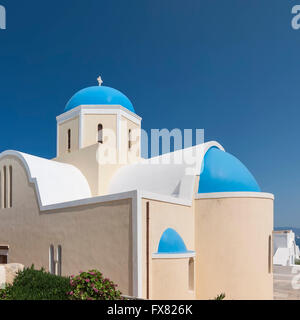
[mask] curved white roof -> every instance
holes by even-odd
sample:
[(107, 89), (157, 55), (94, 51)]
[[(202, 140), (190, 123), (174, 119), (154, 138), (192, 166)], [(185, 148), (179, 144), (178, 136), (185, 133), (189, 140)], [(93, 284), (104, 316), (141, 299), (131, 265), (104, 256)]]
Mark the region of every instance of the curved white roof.
[(89, 185), (86, 179), (79, 169), (72, 165), (62, 163), (55, 161), (42, 158), (15, 151), (6, 151), (0, 154), (0, 159), (6, 156), (14, 156), (21, 160), (27, 172), (30, 182), (35, 183), (40, 206), (46, 206), (54, 204), (82, 199), (91, 197), (91, 193)]
[(222, 146), (216, 142), (208, 142), (189, 148), (180, 150), (157, 157), (143, 160), (141, 162), (120, 168), (114, 176), (109, 186), (109, 193), (116, 193), (134, 190), (138, 190), (162, 195), (174, 197), (186, 200), (191, 200), (194, 193), (195, 177), (200, 174), (202, 162), (205, 154), (211, 147), (215, 146), (223, 150)]

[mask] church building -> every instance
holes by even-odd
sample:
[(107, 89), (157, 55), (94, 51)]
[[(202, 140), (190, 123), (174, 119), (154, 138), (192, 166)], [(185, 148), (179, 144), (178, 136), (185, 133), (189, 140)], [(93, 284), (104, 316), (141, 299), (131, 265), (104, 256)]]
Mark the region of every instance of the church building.
[(70, 276), (82, 270), (98, 269), (106, 276), (118, 284), (123, 294), (145, 299), (212, 299), (224, 292), (227, 299), (273, 299), (273, 284), (272, 265), (273, 195), (262, 191), (250, 171), (235, 157), (229, 153), (218, 143), (213, 141), (147, 159), (141, 158), (141, 118), (128, 98), (118, 90), (103, 85), (99, 77), (99, 86), (89, 87), (77, 92), (68, 102), (62, 114), (57, 117), (57, 154), (55, 159), (47, 159), (12, 150), (0, 153), (0, 264), (17, 263), (38, 268), (43, 267), (51, 273)]

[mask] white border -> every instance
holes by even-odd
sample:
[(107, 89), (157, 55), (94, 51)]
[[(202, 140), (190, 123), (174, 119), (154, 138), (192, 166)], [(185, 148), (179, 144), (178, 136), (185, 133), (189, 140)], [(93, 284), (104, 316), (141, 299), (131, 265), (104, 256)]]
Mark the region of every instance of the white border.
[(57, 142), (56, 140), (57, 146), (56, 147), (57, 157), (58, 157), (60, 152), (59, 147), (59, 127), (57, 124), (57, 138), (56, 136), (57, 140), (56, 138)]
[(275, 199), (274, 195), (270, 193), (256, 192), (222, 192), (218, 193), (207, 193), (201, 194), (199, 193), (195, 195), (195, 200), (202, 199), (211, 199), (230, 198), (256, 198), (269, 199), (273, 200)]
[(141, 124), (142, 119), (141, 117), (120, 105), (81, 105), (77, 107), (58, 116), (56, 118), (58, 124), (61, 124), (79, 115), (82, 110), (82, 114), (117, 114), (119, 113), (130, 120), (137, 124)]
[(134, 191), (135, 197), (132, 198), (132, 242), (133, 246), (132, 250), (133, 254), (133, 295), (140, 298), (142, 297), (143, 282), (142, 275), (142, 200), (139, 191)]
[(184, 253), (165, 254), (157, 253), (153, 253), (152, 256), (153, 259), (181, 259), (195, 257), (196, 255), (196, 254), (193, 250), (192, 252)]
[(79, 148), (80, 150), (83, 146), (83, 137), (84, 127), (83, 114), (82, 109), (80, 109), (79, 114), (79, 137), (78, 135), (79, 139)]
[(100, 115), (109, 115), (109, 114), (117, 116), (117, 150), (120, 151), (121, 147), (121, 132), (122, 116), (136, 124), (141, 126), (142, 118), (120, 105), (81, 105), (77, 107), (60, 115), (56, 118), (57, 122), (57, 157), (59, 154), (59, 125), (60, 125), (78, 116), (79, 122), (79, 149), (83, 148), (83, 141), (84, 123), (83, 119), (84, 115), (93, 115), (91, 114)]

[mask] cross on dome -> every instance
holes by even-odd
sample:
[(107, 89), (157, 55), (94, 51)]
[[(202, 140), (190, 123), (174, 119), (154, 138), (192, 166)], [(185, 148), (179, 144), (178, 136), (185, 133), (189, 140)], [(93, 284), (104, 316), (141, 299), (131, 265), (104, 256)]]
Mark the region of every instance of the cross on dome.
[(100, 75), (97, 79), (97, 80), (99, 84), (99, 86), (102, 86), (103, 82), (102, 78), (101, 77)]

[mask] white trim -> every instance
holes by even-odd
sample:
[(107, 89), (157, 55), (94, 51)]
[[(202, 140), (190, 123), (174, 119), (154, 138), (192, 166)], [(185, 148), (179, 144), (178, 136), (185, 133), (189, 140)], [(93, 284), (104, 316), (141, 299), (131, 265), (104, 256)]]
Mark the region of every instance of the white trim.
[(196, 200), (201, 199), (211, 199), (230, 198), (258, 198), (269, 199), (274, 200), (274, 195), (270, 193), (254, 192), (222, 192), (218, 193), (212, 193), (196, 194), (195, 197)]
[(120, 157), (121, 147), (122, 131), (122, 122), (121, 118), (122, 118), (120, 113), (118, 113), (117, 116), (117, 131), (116, 135), (117, 139), (117, 143), (118, 157)]
[(133, 259), (133, 296), (140, 298), (142, 297), (143, 284), (142, 273), (142, 213), (142, 208), (140, 193), (137, 191), (135, 191), (135, 197), (132, 198), (132, 237)]
[(80, 109), (79, 114), (79, 148), (80, 150), (83, 146), (83, 137), (84, 127), (83, 129), (84, 125), (83, 116), (82, 109)]
[(79, 115), (80, 109), (81, 108), (80, 106), (78, 107), (73, 109), (60, 115), (56, 117), (57, 123), (57, 124), (61, 124)]
[(41, 206), (40, 209), (42, 211), (50, 211), (76, 207), (81, 206), (99, 203), (115, 201), (116, 200), (121, 200), (134, 198), (136, 194), (136, 191), (131, 191), (129, 192), (120, 193), (116, 194), (112, 194), (103, 196), (99, 196), (88, 198), (66, 202), (54, 204), (53, 205)]
[[(121, 137), (122, 133), (121, 130), (122, 116), (136, 124), (141, 126), (142, 118), (120, 105), (82, 105), (77, 107), (58, 116), (57, 117), (57, 132), (59, 132), (59, 126), (67, 121), (77, 117), (79, 118), (79, 150), (83, 147), (84, 120), (84, 115), (117, 115), (117, 150), (120, 151), (121, 149)], [(57, 134), (57, 154), (59, 154), (59, 134)]]
[(157, 253), (153, 253), (152, 256), (153, 259), (181, 259), (195, 257), (196, 255), (196, 254), (193, 250), (192, 252), (184, 253), (167, 254)]
[(56, 146), (57, 157), (59, 157), (60, 150), (59, 149), (59, 125), (57, 125), (57, 135), (56, 139), (57, 147)]
[(60, 115), (56, 118), (58, 124), (61, 124), (79, 115), (82, 110), (82, 114), (118, 114), (118, 113), (137, 124), (141, 125), (142, 118), (120, 105), (81, 105), (77, 107)]
[(95, 106), (93, 109), (88, 108), (85, 106), (83, 106), (82, 109), (83, 114), (92, 115), (121, 115), (135, 123), (139, 125), (141, 124), (141, 119), (137, 119), (136, 117), (132, 116), (132, 113), (127, 113), (122, 106), (107, 106), (103, 108)]

